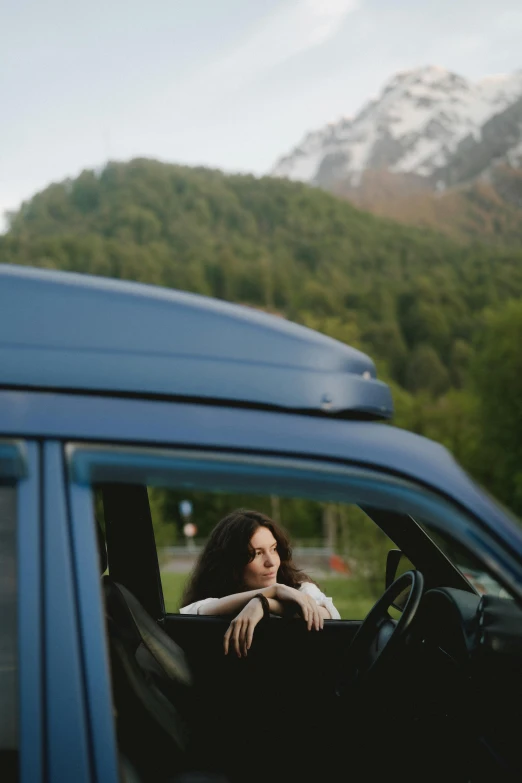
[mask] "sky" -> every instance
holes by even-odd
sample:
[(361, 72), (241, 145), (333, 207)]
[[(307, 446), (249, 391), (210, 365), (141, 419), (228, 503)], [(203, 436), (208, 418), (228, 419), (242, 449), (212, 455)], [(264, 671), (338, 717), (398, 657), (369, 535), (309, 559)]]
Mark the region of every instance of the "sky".
[(300, 142), (305, 133), (357, 111), (396, 71), (431, 64), (442, 66), (473, 80), (522, 68), (522, 3), (518, 0), (350, 0), (92, 0), (0, 0), (0, 216), (52, 182), (78, 175), (84, 168), (99, 168), (108, 160), (125, 160), (139, 156), (192, 165), (206, 165), (228, 171), (268, 172), (279, 157)]

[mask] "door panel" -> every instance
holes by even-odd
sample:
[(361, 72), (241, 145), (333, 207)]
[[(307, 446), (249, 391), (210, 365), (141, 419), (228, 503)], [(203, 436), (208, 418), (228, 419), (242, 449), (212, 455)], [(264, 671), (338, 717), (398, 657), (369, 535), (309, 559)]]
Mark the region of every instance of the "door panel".
[[(302, 746), (298, 754), (293, 752), (277, 765), (278, 779), (321, 779), (334, 759), (325, 753), (344, 721), (340, 711), (347, 709), (335, 692), (351, 640), (360, 626), (360, 622), (342, 621), (326, 621), (322, 631), (308, 631), (302, 621), (273, 618), (258, 625), (255, 631), (254, 641), (246, 659), (238, 659), (234, 652), (225, 657), (223, 650), (223, 637), (230, 619), (181, 615), (168, 615), (164, 620), (166, 632), (186, 653), (194, 678), (194, 723), (197, 727), (192, 753), (209, 768), (218, 768), (221, 764), (240, 780), (246, 764), (252, 769), (252, 760), (259, 756), (261, 748), (269, 748), (277, 737), (284, 738), (284, 746), (295, 749)], [(303, 746), (313, 737), (313, 754), (309, 756)], [(249, 779), (258, 780), (254, 768)], [(270, 780), (277, 773), (271, 767)], [(267, 773), (266, 767), (260, 775), (261, 780)], [(230, 768), (231, 760), (238, 766)]]
[[(344, 655), (360, 625), (358, 621), (326, 620), (322, 631), (308, 631), (301, 620), (285, 620), (275, 617), (258, 625), (255, 632), (253, 645), (246, 660), (238, 660), (235, 654), (223, 655), (223, 637), (231, 620), (218, 617), (187, 615), (166, 615), (163, 627), (168, 634), (185, 652), (196, 676), (213, 677), (225, 671), (233, 673), (246, 665), (253, 671), (260, 666), (279, 670), (277, 676), (285, 678), (289, 684), (295, 677), (295, 666), (300, 665), (313, 666), (315, 674), (321, 679), (320, 689), (326, 697), (335, 690), (336, 678), (344, 660)], [(289, 670), (283, 671), (284, 665), (288, 666)]]

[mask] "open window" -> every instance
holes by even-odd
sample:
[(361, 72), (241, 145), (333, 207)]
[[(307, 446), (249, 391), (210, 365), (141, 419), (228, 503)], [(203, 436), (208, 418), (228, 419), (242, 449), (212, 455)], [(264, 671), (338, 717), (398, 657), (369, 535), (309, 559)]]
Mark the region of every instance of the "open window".
[(307, 498), (281, 497), (275, 495), (192, 491), (188, 489), (169, 489), (149, 486), (148, 492), (158, 556), (166, 614), (178, 613), (182, 605), (183, 592), (191, 572), (213, 528), (219, 520), (234, 510), (240, 508), (257, 510), (271, 518), (286, 531), (291, 540), (295, 564), (320, 586), (323, 592), (331, 597), (343, 620), (362, 620), (383, 590), (387, 551), (394, 546), (393, 542), (357, 505), (346, 503), (328, 503)]
[[(295, 563), (325, 588), (339, 606), (342, 619), (361, 620), (385, 587), (387, 551), (397, 546), (415, 567), (422, 566), (429, 580), (461, 587), (466, 584), (449, 559), (433, 542), (411, 514), (404, 513), (405, 503), (397, 494), (410, 489), (393, 478), (321, 463), (193, 452), (71, 447), (72, 469), (78, 478), (88, 480), (95, 491), (95, 512), (108, 543), (109, 567), (125, 578), (158, 618), (179, 612), (186, 580), (212, 528), (224, 516), (237, 508), (253, 508), (266, 514), (284, 527), (292, 540)], [(411, 497), (412, 510), (432, 504), (421, 491), (417, 498)]]

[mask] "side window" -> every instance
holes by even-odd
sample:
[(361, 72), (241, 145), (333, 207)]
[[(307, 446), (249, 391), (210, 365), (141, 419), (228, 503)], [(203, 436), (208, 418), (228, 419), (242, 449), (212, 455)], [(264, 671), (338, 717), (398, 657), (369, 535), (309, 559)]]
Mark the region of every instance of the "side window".
[[(302, 571), (333, 603), (332, 616), (348, 620), (362, 620), (385, 590), (387, 554), (398, 545), (381, 530), (380, 523), (391, 536), (402, 530), (393, 511), (391, 517), (373, 505), (374, 495), (365, 485), (355, 503), (356, 493), (345, 478), (343, 469), (334, 468), (331, 474), (313, 463), (288, 464), (283, 460), (272, 463), (271, 458), (257, 457), (251, 462), (235, 455), (194, 454), (170, 450), (76, 447), (72, 451), (72, 470), (84, 483), (87, 476), (94, 491), (94, 508), (100, 540), (107, 537), (109, 561), (109, 579), (124, 584), (151, 615), (160, 618), (163, 608), (156, 579), (156, 559), (159, 564), (164, 605), (168, 614), (179, 613), (190, 604), (222, 595), (226, 578), (213, 564), (205, 573), (208, 583), (219, 595), (211, 594), (201, 583), (191, 590), (190, 580), (197, 562), (217, 524), (235, 510), (248, 509), (274, 521), (283, 532), (279, 547), (286, 552), (285, 532), (292, 550), (292, 558), (287, 558), (285, 579), (289, 579), (293, 566)], [(231, 585), (239, 592), (242, 584), (236, 570), (247, 555), (249, 542), (241, 542), (236, 538), (230, 553)], [(254, 582), (275, 576), (266, 565), (267, 573), (254, 574)], [(247, 517), (245, 531), (251, 519), (256, 527), (255, 515)], [(241, 527), (232, 522), (231, 530), (238, 531)], [(409, 519), (402, 514), (401, 526)], [(195, 613), (199, 607), (191, 607), (190, 613)], [(282, 574), (278, 565), (276, 579)]]
[(176, 491), (149, 487), (148, 492), (155, 534), (166, 612), (177, 613), (183, 604), (183, 593), (190, 574), (213, 528), (219, 520), (235, 509), (244, 508), (254, 509), (267, 515), (283, 527), (290, 537), (295, 564), (309, 575), (326, 595), (332, 599), (342, 618), (355, 620), (364, 618), (384, 589), (387, 551), (395, 545), (365, 513), (355, 505), (314, 501), (309, 499), (199, 492)]
[(17, 780), (18, 756), (17, 758), (18, 738), (17, 637), (17, 585), (16, 530), (16, 491), (14, 486), (0, 485), (0, 779), (6, 783)]

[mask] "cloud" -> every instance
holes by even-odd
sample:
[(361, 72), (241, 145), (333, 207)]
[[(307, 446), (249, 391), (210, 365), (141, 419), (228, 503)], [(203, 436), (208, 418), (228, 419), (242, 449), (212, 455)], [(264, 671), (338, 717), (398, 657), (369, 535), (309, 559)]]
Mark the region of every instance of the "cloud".
[(212, 66), (213, 77), (227, 82), (229, 87), (238, 87), (264, 71), (312, 48), (322, 45), (337, 33), (347, 15), (357, 10), (360, 6), (359, 0), (290, 0), (261, 19), (256, 29), (251, 32), (242, 43)]

